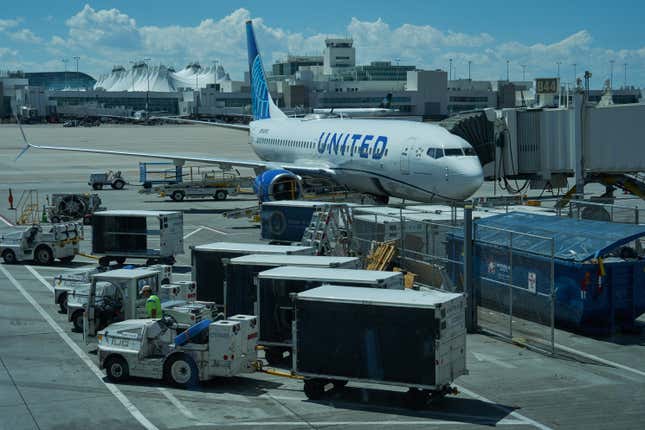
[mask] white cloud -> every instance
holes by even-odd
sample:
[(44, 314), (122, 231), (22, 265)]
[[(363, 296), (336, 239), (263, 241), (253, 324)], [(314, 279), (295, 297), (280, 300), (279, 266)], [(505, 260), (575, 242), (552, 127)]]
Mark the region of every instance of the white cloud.
[[(321, 54), (327, 37), (352, 36), (357, 50), (357, 58), (359, 65), (378, 60), (399, 60), (401, 64), (409, 64), (428, 69), (448, 69), (448, 61), (452, 59), (456, 77), (466, 77), (468, 63), (472, 61), (473, 79), (497, 79), (506, 77), (506, 59), (511, 61), (511, 79), (521, 78), (522, 65), (526, 66), (527, 79), (555, 74), (555, 62), (562, 62), (562, 77), (570, 75), (571, 64), (578, 63), (578, 73), (590, 68), (594, 73), (594, 78), (603, 79), (608, 73), (610, 59), (630, 64), (632, 79), (645, 84), (645, 47), (631, 50), (612, 50), (600, 47), (588, 30), (581, 29), (562, 39), (533, 44), (510, 40), (498, 41), (489, 33), (467, 33), (425, 25), (404, 24), (393, 27), (383, 19), (368, 22), (355, 17), (348, 21), (342, 34), (328, 34), (314, 31), (298, 32), (268, 24), (261, 18), (254, 18), (254, 26), (266, 68), (270, 68), (270, 63), (289, 54)], [(55, 35), (45, 43), (45, 51), (56, 60), (62, 55), (81, 55), (84, 69), (95, 75), (108, 72), (113, 64), (126, 64), (136, 58), (150, 57), (154, 63), (162, 63), (180, 68), (196, 59), (206, 66), (216, 59), (230, 72), (233, 79), (240, 79), (243, 71), (247, 70), (245, 22), (253, 16), (248, 9), (239, 8), (220, 18), (207, 18), (194, 25), (139, 26), (135, 19), (117, 9), (95, 9), (86, 4), (81, 10), (66, 21), (67, 34)], [(12, 29), (19, 25), (20, 20), (0, 20), (0, 29)], [(35, 40), (29, 30), (19, 30), (13, 37)]]
[(27, 29), (21, 29), (17, 31), (10, 34), (11, 39), (21, 42), (30, 43), (41, 43), (42, 39), (34, 34), (31, 30)]
[(67, 20), (66, 24), (69, 28), (69, 42), (74, 45), (88, 48), (93, 47), (101, 47), (127, 49), (132, 49), (138, 47), (140, 42), (140, 35), (136, 25), (136, 21), (125, 14), (116, 9), (102, 10), (95, 11), (91, 6), (86, 4), (82, 10)]
[(0, 32), (5, 31), (11, 28), (15, 27), (19, 25), (21, 21), (21, 19), (0, 19)]
[(3, 47), (0, 47), (0, 58), (4, 58), (17, 55), (17, 52), (18, 51)]

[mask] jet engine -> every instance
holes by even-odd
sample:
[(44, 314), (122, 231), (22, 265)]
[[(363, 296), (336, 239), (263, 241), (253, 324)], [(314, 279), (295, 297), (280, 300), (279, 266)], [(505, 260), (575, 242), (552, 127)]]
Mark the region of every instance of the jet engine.
[(302, 189), (301, 178), (288, 170), (280, 169), (273, 169), (264, 172), (256, 177), (253, 185), (254, 191), (258, 196), (261, 202), (267, 201), (286, 200), (296, 200), (302, 197)]

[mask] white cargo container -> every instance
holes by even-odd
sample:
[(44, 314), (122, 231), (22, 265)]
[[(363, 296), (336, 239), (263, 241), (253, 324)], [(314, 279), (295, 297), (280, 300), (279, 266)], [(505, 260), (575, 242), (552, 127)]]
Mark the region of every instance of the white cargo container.
[(224, 287), (225, 273), (222, 259), (229, 259), (250, 254), (272, 254), (295, 255), (313, 255), (313, 248), (305, 246), (272, 245), (252, 243), (216, 242), (207, 244), (191, 247), (192, 278), (197, 284), (197, 300), (216, 302), (217, 306), (224, 308)]
[(230, 315), (238, 313), (258, 315), (257, 304), (257, 277), (259, 273), (274, 267), (287, 266), (297, 266), (331, 268), (360, 269), (361, 265), (360, 259), (353, 257), (319, 256), (305, 255), (261, 254), (251, 254), (230, 259), (225, 261), (224, 308), (225, 315)]
[(381, 271), (283, 266), (258, 273), (258, 283), (257, 294), (260, 328), (259, 344), (266, 346), (265, 357), (270, 364), (277, 363), (283, 359), (284, 353), (291, 348), (291, 324), (293, 320), (293, 308), (290, 295), (326, 284), (349, 285), (359, 287), (400, 290), (404, 288), (402, 273)]

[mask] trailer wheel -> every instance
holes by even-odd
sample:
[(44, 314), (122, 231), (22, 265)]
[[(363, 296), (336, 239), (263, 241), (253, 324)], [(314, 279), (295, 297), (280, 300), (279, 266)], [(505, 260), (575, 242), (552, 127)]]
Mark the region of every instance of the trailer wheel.
[(17, 258), (13, 250), (8, 249), (4, 251), (2, 255), (3, 259), (6, 264), (14, 264), (17, 262)]
[(127, 258), (122, 256), (120, 257), (116, 257), (115, 260), (117, 264), (122, 265), (125, 263), (126, 259)]
[(54, 259), (52, 250), (46, 245), (40, 245), (42, 246), (37, 247), (34, 253), (34, 259), (37, 264), (44, 265), (51, 265)]
[(193, 359), (187, 355), (182, 353), (173, 356), (165, 363), (165, 375), (168, 381), (173, 385), (183, 388), (197, 385), (199, 380), (198, 369)]
[(83, 315), (84, 311), (82, 310), (77, 310), (72, 316), (72, 322), (74, 327), (77, 332), (83, 332)]
[(411, 408), (416, 410), (421, 409), (427, 405), (428, 401), (428, 391), (422, 390), (415, 388), (410, 388), (404, 397), (406, 397), (405, 401), (407, 406)]
[(58, 304), (60, 309), (62, 313), (67, 314), (67, 304), (68, 294), (66, 293), (64, 293), (59, 296)]
[(124, 188), (125, 183), (123, 180), (119, 179), (116, 179), (111, 185), (113, 189), (120, 190)]
[(100, 267), (108, 267), (110, 263), (110, 257), (106, 257), (100, 257), (98, 261)]
[(325, 390), (325, 384), (324, 380), (316, 379), (306, 379), (304, 382), (304, 392), (308, 399), (313, 400), (320, 400), (324, 396)]
[(75, 257), (75, 255), (71, 255), (73, 256), (68, 256), (60, 258), (60, 261), (66, 264), (67, 264), (73, 261)]
[(118, 356), (113, 356), (108, 358), (104, 364), (106, 370), (107, 378), (112, 382), (121, 382), (125, 380), (129, 377), (129, 368), (127, 363), (122, 357)]
[(334, 380), (333, 383), (334, 388), (338, 390), (343, 388), (347, 385), (348, 381), (346, 380)]
[(92, 188), (95, 190), (101, 190), (103, 187), (103, 185), (98, 183), (96, 183), (92, 185)]
[(221, 200), (225, 200), (228, 194), (225, 190), (219, 190), (213, 195), (214, 199), (219, 201)]
[(284, 352), (282, 349), (274, 347), (265, 348), (265, 358), (270, 366), (275, 366), (283, 363), (285, 359), (284, 356)]
[(183, 200), (185, 196), (184, 192), (182, 191), (177, 190), (172, 192), (171, 197), (172, 200), (178, 202)]

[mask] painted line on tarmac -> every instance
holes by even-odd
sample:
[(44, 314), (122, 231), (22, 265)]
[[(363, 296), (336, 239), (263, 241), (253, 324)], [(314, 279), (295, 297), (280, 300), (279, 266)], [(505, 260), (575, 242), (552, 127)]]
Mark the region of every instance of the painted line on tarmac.
[(531, 425), (541, 430), (552, 430), (551, 428), (545, 425), (527, 417), (506, 407), (499, 405), (483, 396), (480, 395), (459, 385), (455, 385), (459, 391), (469, 396), (479, 400), (490, 404), (497, 409), (509, 414), (511, 416), (523, 422), (528, 425)]
[(159, 387), (159, 391), (186, 417), (191, 420), (198, 421), (198, 420), (186, 406), (181, 403), (176, 397), (165, 388)]
[(4, 267), (0, 266), (0, 270), (4, 275), (23, 296), (38, 312), (53, 329), (82, 361), (121, 403), (128, 411), (142, 426), (148, 430), (159, 430), (155, 425), (151, 423), (127, 397), (123, 393), (119, 388), (112, 384), (109, 384), (104, 381), (104, 374), (91, 360), (87, 355), (63, 330), (28, 292), (22, 286)]
[(49, 289), (50, 293), (54, 291), (54, 289), (48, 281), (35, 270), (32, 266), (26, 265), (27, 270), (32, 273), (33, 276)]
[(5, 217), (4, 216), (0, 214), (0, 220), (9, 226), (13, 227), (15, 225)]
[(556, 343), (555, 346), (556, 348), (594, 360), (612, 367), (618, 368), (645, 377), (645, 371), (643, 371), (624, 365), (618, 363), (610, 360), (604, 359), (595, 355), (588, 353)]
[(183, 238), (184, 240), (198, 232), (202, 230), (203, 228), (204, 227), (200, 227), (183, 236)]
[(202, 225), (201, 227), (208, 230), (212, 231), (219, 234), (225, 235), (229, 235), (229, 233), (224, 232), (210, 227), (204, 226)]

